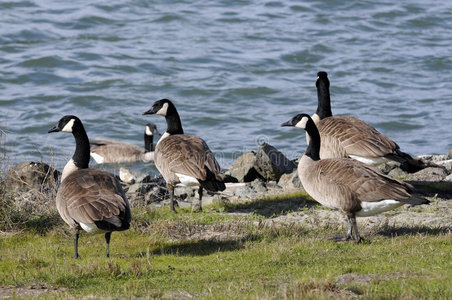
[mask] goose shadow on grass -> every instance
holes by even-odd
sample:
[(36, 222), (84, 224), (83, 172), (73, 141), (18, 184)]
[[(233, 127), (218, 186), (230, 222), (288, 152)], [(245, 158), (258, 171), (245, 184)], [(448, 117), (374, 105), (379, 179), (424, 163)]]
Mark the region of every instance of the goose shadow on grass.
[(313, 207), (319, 205), (319, 203), (308, 198), (304, 196), (295, 196), (297, 197), (271, 198), (265, 198), (260, 200), (242, 203), (237, 203), (229, 204), (224, 211), (229, 212), (233, 212), (252, 213), (263, 216), (267, 218), (275, 216), (285, 215), (291, 212), (301, 211), (304, 209), (308, 209)]
[(402, 227), (392, 227), (383, 229), (377, 232), (378, 235), (389, 237), (405, 236), (410, 235), (415, 235), (420, 234), (436, 236), (446, 234), (451, 234), (452, 229), (447, 227), (437, 228), (431, 228), (419, 226), (409, 227), (404, 226)]
[(221, 240), (216, 240), (212, 239), (206, 240), (188, 240), (166, 245), (157, 246), (153, 249), (147, 253), (143, 252), (138, 253), (137, 257), (145, 257), (148, 253), (152, 255), (183, 255), (190, 256), (194, 255), (199, 256), (204, 256), (209, 255), (213, 253), (220, 252), (226, 252), (239, 250), (245, 247), (245, 243), (250, 241), (260, 239), (257, 235), (250, 234), (246, 236), (239, 239)]

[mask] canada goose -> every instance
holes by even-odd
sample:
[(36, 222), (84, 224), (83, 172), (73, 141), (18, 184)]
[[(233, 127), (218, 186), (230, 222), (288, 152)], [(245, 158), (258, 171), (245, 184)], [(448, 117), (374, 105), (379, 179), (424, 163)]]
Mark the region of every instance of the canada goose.
[(200, 211), (202, 208), (202, 198), (203, 188), (211, 192), (222, 191), (226, 188), (220, 175), (220, 167), (213, 154), (203, 139), (193, 135), (188, 135), (184, 134), (179, 115), (173, 103), (167, 99), (162, 99), (155, 102), (152, 108), (142, 114), (156, 114), (166, 117), (167, 129), (158, 142), (155, 151), (155, 164), (157, 168), (163, 176), (170, 191), (170, 200), (171, 210), (174, 211), (174, 187), (178, 182), (188, 186), (193, 185), (199, 185), (198, 191), (200, 203)]
[(396, 208), (404, 204), (416, 205), (429, 203), (429, 201), (415, 191), (414, 187), (401, 181), (396, 180), (377, 171), (363, 163), (349, 158), (342, 158), (320, 159), (321, 143), (321, 136), (311, 117), (306, 114), (299, 114), (280, 126), (292, 126), (304, 129), (310, 136), (309, 144), (304, 154), (300, 159), (298, 167), (298, 175), (305, 190), (317, 201), (323, 205), (332, 208), (342, 210), (348, 218), (349, 226), (346, 236), (334, 240), (348, 240), (353, 237), (358, 244), (361, 240), (356, 224), (356, 216), (360, 217), (373, 215)]
[(98, 164), (109, 163), (121, 163), (141, 161), (146, 162), (152, 161), (154, 158), (154, 151), (153, 136), (159, 133), (155, 124), (150, 123), (145, 126), (144, 138), (145, 148), (123, 142), (98, 139), (93, 139), (91, 142), (91, 156)]
[(90, 150), (88, 137), (80, 119), (75, 116), (67, 115), (60, 119), (57, 125), (56, 125), (47, 132), (65, 132), (72, 133), (76, 142), (76, 147), (75, 152), (71, 160), (66, 164), (61, 177), (61, 183), (58, 189), (56, 200), (56, 205), (59, 213), (62, 218), (70, 227), (74, 233), (74, 258), (78, 258), (78, 246), (79, 230), (82, 229), (90, 233), (105, 233), (106, 247), (106, 256), (109, 257), (109, 244), (112, 231), (121, 231), (129, 228), (131, 220), (131, 214), (128, 201), (122, 188), (119, 182), (113, 175), (101, 170), (88, 168), (90, 157)]
[[(320, 151), (320, 159), (331, 158), (348, 157), (353, 158), (367, 164), (374, 165), (382, 163), (389, 160), (393, 160), (401, 163), (401, 167), (410, 172), (416, 172), (427, 167), (441, 167), (433, 163), (426, 162), (401, 151), (399, 146), (391, 139), (383, 135), (370, 125), (357, 118), (349, 116), (332, 116), (329, 87), (330, 83), (326, 72), (319, 72), (316, 83), (318, 99), (318, 107), (312, 118), (318, 128), (322, 142), (322, 147)], [(309, 143), (309, 138), (307, 134), (307, 140)]]

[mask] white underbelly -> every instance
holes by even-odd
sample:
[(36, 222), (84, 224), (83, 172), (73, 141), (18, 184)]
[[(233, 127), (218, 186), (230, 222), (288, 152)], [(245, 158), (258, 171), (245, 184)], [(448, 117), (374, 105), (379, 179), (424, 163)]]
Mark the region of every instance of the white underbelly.
[(375, 215), (380, 213), (394, 209), (399, 207), (403, 205), (403, 203), (395, 200), (393, 200), (387, 199), (389, 200), (384, 200), (376, 202), (362, 202), (361, 205), (362, 209), (355, 214), (356, 216), (363, 217)]
[(108, 232), (105, 230), (99, 229), (96, 224), (92, 223), (79, 223), (83, 230), (87, 232), (92, 234), (103, 233)]
[(198, 186), (200, 185), (199, 181), (195, 178), (190, 176), (178, 173), (175, 173), (176, 175), (179, 179), (180, 183), (186, 186)]

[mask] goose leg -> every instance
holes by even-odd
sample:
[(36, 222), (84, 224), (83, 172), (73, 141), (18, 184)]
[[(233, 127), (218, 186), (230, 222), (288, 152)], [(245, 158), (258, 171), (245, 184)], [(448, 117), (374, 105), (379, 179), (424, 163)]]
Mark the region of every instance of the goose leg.
[(106, 234), (105, 232), (106, 248), (106, 257), (109, 257), (110, 256), (109, 249), (110, 240), (111, 236), (111, 232), (107, 232)]
[[(349, 241), (352, 237), (353, 229), (353, 225), (350, 217), (347, 217), (349, 225), (348, 227), (347, 234), (344, 236), (339, 236), (331, 238), (330, 240), (337, 242), (344, 241)], [(356, 220), (355, 222), (355, 227), (356, 225)]]
[(199, 207), (198, 211), (202, 211), (202, 203), (203, 187), (201, 186), (200, 185), (198, 190), (199, 200)]
[(74, 240), (74, 257), (75, 259), (79, 258), (78, 249), (78, 245), (79, 233), (80, 232), (76, 231), (73, 238)]
[(174, 187), (172, 185), (168, 185), (168, 187), (170, 191), (170, 208), (171, 212), (175, 212), (174, 203)]
[(353, 229), (352, 230), (353, 237), (355, 241), (355, 243), (359, 243), (364, 240), (360, 237), (358, 230), (356, 222), (356, 218), (354, 215), (353, 217), (349, 217), (349, 221), (350, 225)]

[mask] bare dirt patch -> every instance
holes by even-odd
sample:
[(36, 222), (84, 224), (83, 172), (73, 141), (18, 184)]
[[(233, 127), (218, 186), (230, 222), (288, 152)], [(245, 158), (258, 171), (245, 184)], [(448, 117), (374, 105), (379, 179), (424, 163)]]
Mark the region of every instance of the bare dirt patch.
[(64, 288), (49, 287), (49, 286), (42, 284), (34, 284), (27, 286), (10, 286), (0, 287), (0, 299), (6, 298), (17, 297), (23, 298), (21, 297), (34, 297), (46, 294), (62, 292), (67, 290)]

